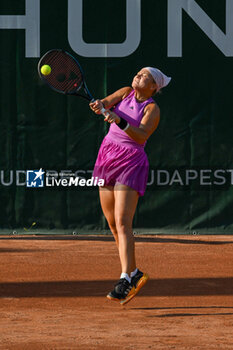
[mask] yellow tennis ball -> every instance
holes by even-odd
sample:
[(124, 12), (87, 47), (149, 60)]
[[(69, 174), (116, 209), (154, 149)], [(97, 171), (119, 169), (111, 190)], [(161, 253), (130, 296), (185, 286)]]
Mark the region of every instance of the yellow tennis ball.
[(51, 67), (48, 65), (43, 65), (41, 68), (41, 73), (44, 75), (49, 75), (51, 72)]

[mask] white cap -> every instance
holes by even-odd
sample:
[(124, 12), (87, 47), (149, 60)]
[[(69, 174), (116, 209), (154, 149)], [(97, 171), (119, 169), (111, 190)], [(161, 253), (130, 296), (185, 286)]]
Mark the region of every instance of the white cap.
[(171, 77), (166, 76), (166, 75), (159, 70), (159, 69), (151, 67), (145, 67), (145, 69), (147, 69), (149, 71), (158, 87), (158, 91), (162, 88), (168, 85), (171, 80)]

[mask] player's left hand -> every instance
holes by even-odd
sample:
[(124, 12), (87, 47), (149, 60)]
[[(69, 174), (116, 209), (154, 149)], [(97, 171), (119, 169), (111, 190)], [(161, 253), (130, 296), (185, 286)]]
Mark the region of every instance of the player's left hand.
[(109, 114), (105, 117), (104, 121), (107, 121), (109, 123), (113, 123), (115, 122), (116, 124), (120, 123), (120, 119), (121, 120), (119, 116), (118, 116), (113, 112), (109, 110), (107, 110), (105, 111)]

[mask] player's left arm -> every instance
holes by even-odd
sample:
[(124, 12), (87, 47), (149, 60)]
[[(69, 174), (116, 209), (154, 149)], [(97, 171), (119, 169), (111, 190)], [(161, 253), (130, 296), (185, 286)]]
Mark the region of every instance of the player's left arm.
[[(158, 106), (154, 103), (153, 104), (149, 104), (145, 107), (144, 112), (144, 114), (140, 124), (139, 127), (135, 127), (131, 125), (125, 130), (126, 134), (129, 136), (139, 144), (143, 144), (151, 135), (156, 129), (158, 126), (160, 119), (160, 110)], [(114, 112), (110, 112), (110, 114), (105, 120), (111, 123), (114, 122), (117, 124), (120, 122), (120, 117), (117, 116)]]

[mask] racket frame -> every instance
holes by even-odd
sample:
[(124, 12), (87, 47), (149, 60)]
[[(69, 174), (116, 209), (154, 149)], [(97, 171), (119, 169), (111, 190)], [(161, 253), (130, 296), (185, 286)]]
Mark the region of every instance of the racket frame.
[[(78, 61), (71, 54), (66, 51), (62, 49), (52, 49), (48, 51), (40, 58), (40, 59), (38, 63), (38, 73), (43, 82), (45, 82), (50, 88), (59, 93), (61, 93), (65, 95), (74, 95), (82, 97), (87, 100), (90, 101), (95, 101), (94, 97), (93, 97), (88, 88), (84, 77), (84, 73), (82, 68)], [(41, 72), (41, 63), (47, 55), (48, 55), (53, 52), (61, 52), (69, 56), (76, 64), (81, 72), (82, 82), (77, 89), (72, 92), (67, 92), (56, 88), (52, 85), (50, 84), (46, 78)], [(77, 93), (83, 88), (84, 91), (86, 95), (84, 95)]]
[[(90, 92), (87, 86), (84, 75), (84, 72), (81, 66), (75, 57), (73, 57), (70, 53), (63, 49), (52, 49), (48, 51), (40, 58), (40, 59), (38, 63), (38, 73), (42, 81), (44, 82), (53, 90), (64, 95), (70, 95), (82, 97), (90, 102), (94, 102), (96, 100)], [(41, 63), (44, 58), (49, 54), (52, 52), (56, 52), (62, 52), (69, 56), (77, 65), (81, 73), (82, 81), (82, 82), (78, 88), (72, 92), (67, 92), (57, 89), (52, 85), (51, 85), (41, 72)], [(105, 117), (109, 115), (109, 111), (108, 113), (105, 108), (101, 108), (101, 114), (105, 116)], [(78, 93), (81, 89), (83, 89), (85, 93), (85, 95)]]

